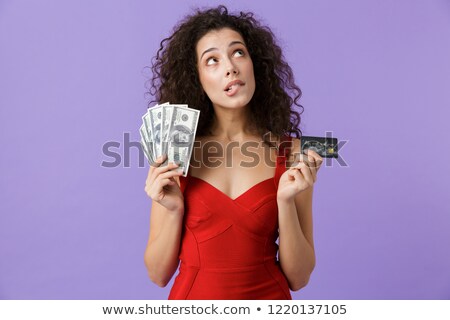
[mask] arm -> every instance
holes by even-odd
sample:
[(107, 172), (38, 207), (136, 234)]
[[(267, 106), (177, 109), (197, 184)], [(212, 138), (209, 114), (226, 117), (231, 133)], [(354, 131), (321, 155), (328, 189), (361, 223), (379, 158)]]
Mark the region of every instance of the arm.
[(177, 268), (179, 261), (178, 256), (180, 248), (180, 244), (184, 211), (184, 198), (179, 186), (179, 178), (181, 171), (171, 169), (176, 169), (177, 165), (171, 164), (162, 167), (161, 164), (165, 158), (159, 158), (155, 164), (155, 166), (151, 166), (146, 183), (145, 191), (152, 200), (152, 206), (150, 220), (150, 229), (148, 243), (144, 255), (144, 261), (147, 268), (150, 279), (159, 286), (164, 287), (169, 282)]
[[(315, 266), (315, 255), (313, 239), (312, 205), (313, 193), (313, 185), (316, 179), (316, 175), (322, 161), (322, 158), (316, 153), (310, 151), (308, 154), (310, 163), (308, 167), (304, 160), (308, 160), (307, 157), (301, 157), (297, 160), (301, 162), (292, 169), (287, 170), (280, 179), (280, 183), (277, 198), (279, 213), (279, 257), (281, 267), (288, 281), (291, 290), (296, 291), (305, 286), (308, 282), (311, 274)], [(300, 154), (300, 140), (294, 139), (293, 155)], [(317, 165), (316, 169), (310, 167)], [(313, 157), (317, 164), (312, 161)]]
[(182, 225), (184, 209), (178, 212), (171, 212), (164, 207), (153, 201), (152, 206), (150, 220), (150, 229), (148, 241), (144, 256), (145, 265), (146, 265), (150, 279), (156, 284), (161, 287), (165, 287), (172, 277), (176, 270), (179, 262), (178, 256), (180, 248)]
[(315, 267), (315, 255), (313, 241), (312, 208), (312, 201), (313, 187), (310, 188), (297, 195), (294, 200), (288, 201), (278, 200), (279, 214), (279, 256), (281, 267), (288, 281), (291, 290), (296, 291), (303, 287), (308, 283), (310, 275)]

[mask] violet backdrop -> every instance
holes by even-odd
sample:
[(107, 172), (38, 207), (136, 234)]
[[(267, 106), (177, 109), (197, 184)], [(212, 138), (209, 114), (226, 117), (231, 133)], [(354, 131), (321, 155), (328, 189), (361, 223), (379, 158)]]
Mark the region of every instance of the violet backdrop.
[[(22, 1), (2, 0), (0, 4), (0, 83), (1, 129), (0, 260), (0, 299), (166, 299), (171, 285), (161, 289), (149, 281), (143, 262), (143, 254), (147, 240), (151, 201), (143, 191), (149, 165), (139, 168), (138, 147), (131, 147), (129, 167), (123, 162), (116, 168), (103, 168), (101, 163), (115, 160), (102, 152), (102, 146), (109, 141), (120, 142), (120, 148), (110, 149), (124, 155), (124, 135), (129, 132), (132, 141), (138, 141), (138, 128), (150, 97), (145, 95), (149, 66), (161, 40), (169, 35), (176, 22), (194, 8), (220, 3), (211, 1), (54, 1)], [(329, 130), (339, 139), (349, 141), (340, 152), (348, 167), (340, 166), (336, 161), (320, 170), (314, 193), (314, 226), (317, 266), (307, 287), (293, 294), (294, 299), (450, 299), (450, 180), (448, 124), (450, 103), (450, 2), (443, 0), (360, 1), (356, 0), (282, 1), (221, 1), (232, 11), (252, 11), (276, 33), (303, 93), (301, 102), (305, 109), (301, 128), (305, 135), (324, 135)]]

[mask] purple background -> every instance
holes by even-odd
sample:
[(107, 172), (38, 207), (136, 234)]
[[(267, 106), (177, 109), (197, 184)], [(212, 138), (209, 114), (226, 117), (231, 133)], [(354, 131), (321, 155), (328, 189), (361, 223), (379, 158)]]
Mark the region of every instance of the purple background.
[[(211, 1), (131, 1), (22, 1), (2, 0), (0, 4), (0, 98), (1, 111), (0, 280), (0, 299), (165, 299), (171, 286), (161, 289), (148, 280), (142, 257), (148, 234), (150, 202), (143, 190), (148, 166), (139, 167), (137, 147), (131, 148), (130, 165), (126, 169), (123, 161), (117, 168), (103, 168), (101, 162), (114, 160), (102, 153), (102, 145), (109, 141), (121, 142), (121, 147), (115, 150), (123, 156), (124, 133), (131, 132), (131, 141), (138, 141), (138, 128), (149, 97), (144, 95), (150, 62), (162, 39), (168, 35), (176, 22), (194, 7), (208, 5)], [(292, 296), (298, 299), (450, 299), (450, 180), (448, 123), (450, 102), (450, 2), (443, 0), (408, 0), (386, 1), (332, 0), (277, 2), (223, 1), (232, 10), (251, 10), (272, 28), (285, 50), (285, 54), (304, 93), (302, 100), (305, 110), (302, 129), (306, 135), (324, 135), (327, 130), (342, 140), (349, 140), (340, 153), (349, 166), (332, 165), (321, 169), (314, 196), (314, 223), (317, 266), (307, 287)]]

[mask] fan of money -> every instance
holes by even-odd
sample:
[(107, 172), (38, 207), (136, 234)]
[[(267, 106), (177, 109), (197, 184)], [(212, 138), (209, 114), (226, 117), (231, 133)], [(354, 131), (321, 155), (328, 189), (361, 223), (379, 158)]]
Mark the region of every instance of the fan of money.
[(166, 103), (162, 104), (158, 104), (148, 109), (146, 113), (142, 116), (143, 123), (140, 128), (141, 143), (145, 156), (150, 164), (154, 163), (157, 158), (164, 154), (168, 155), (165, 163), (172, 162), (176, 162), (183, 171), (183, 176), (187, 175), (190, 160), (194, 144), (195, 137), (200, 111), (195, 109), (190, 108), (185, 104), (175, 104)]

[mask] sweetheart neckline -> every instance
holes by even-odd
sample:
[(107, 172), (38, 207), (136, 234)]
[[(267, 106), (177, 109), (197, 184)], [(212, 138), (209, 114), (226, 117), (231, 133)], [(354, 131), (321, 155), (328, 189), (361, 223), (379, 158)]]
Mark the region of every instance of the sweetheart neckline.
[(225, 197), (234, 202), (238, 200), (247, 194), (258, 186), (269, 181), (275, 181), (275, 176), (273, 177), (268, 178), (257, 183), (252, 186), (238, 196), (234, 198), (232, 198), (228, 195), (210, 183), (203, 179), (193, 176), (189, 175), (188, 174), (189, 178), (193, 178), (204, 183), (205, 184), (209, 186)]

